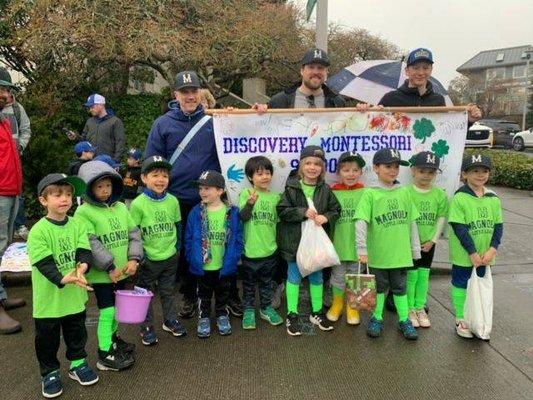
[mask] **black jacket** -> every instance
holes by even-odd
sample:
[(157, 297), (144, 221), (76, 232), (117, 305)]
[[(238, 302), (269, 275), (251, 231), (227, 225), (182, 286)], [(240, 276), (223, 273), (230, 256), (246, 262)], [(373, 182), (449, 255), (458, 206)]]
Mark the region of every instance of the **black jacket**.
[[(280, 254), (285, 260), (290, 261), (295, 260), (297, 251), (301, 236), (301, 223), (307, 219), (305, 215), (308, 208), (307, 201), (301, 187), (301, 181), (299, 177), (288, 178), (285, 189), (280, 201), (277, 206), (277, 210), (280, 221), (277, 227), (277, 237), (278, 247)], [(313, 201), (318, 214), (323, 215), (328, 219), (329, 223), (323, 226), (326, 231), (332, 232), (334, 223), (339, 216), (341, 211), (341, 207), (336, 197), (325, 182), (321, 181), (316, 186), (313, 198)]]
[(425, 106), (445, 106), (445, 100), (443, 96), (433, 91), (433, 86), (429, 80), (427, 83), (427, 90), (421, 97), (417, 88), (409, 88), (407, 79), (402, 86), (396, 90), (389, 92), (383, 96), (378, 105), (382, 105), (386, 107), (402, 107)]
[(72, 175), (76, 176), (78, 173), (80, 167), (85, 163), (92, 160), (88, 160), (76, 159), (69, 164), (67, 172), (68, 175)]
[[(268, 108), (278, 109), (281, 108), (294, 108), (296, 90), (301, 86), (299, 84), (276, 94), (272, 96), (268, 103)], [(345, 100), (340, 96), (336, 94), (332, 91), (326, 85), (322, 85), (323, 90), (325, 98), (325, 108), (336, 108), (345, 107)]]
[(122, 199), (135, 199), (139, 193), (139, 188), (143, 186), (141, 179), (141, 167), (131, 167), (127, 166), (120, 172), (123, 178), (124, 184), (124, 189), (122, 195)]

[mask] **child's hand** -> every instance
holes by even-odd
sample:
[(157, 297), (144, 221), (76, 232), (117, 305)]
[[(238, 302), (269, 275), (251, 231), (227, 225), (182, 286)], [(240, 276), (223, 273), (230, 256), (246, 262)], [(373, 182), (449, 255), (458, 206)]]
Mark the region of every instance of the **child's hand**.
[(320, 226), (328, 222), (328, 218), (323, 215), (317, 215), (314, 220), (316, 225)]
[(423, 243), (421, 247), (421, 251), (424, 252), (429, 252), (431, 250), (435, 243), (431, 241), (429, 241), (424, 243)]
[(88, 285), (86, 280), (84, 276), (82, 274), (81, 279), (78, 277), (78, 273), (77, 269), (75, 269), (68, 274), (63, 277), (61, 281), (61, 284), (65, 285), (70, 284), (74, 284), (83, 288), (87, 290), (92, 291), (93, 289), (89, 286)]
[(86, 263), (78, 263), (76, 267), (77, 273), (78, 273), (78, 277), (81, 276), (83, 276), (86, 272), (88, 268), (88, 264)]
[(308, 208), (305, 214), (305, 216), (309, 219), (314, 220), (316, 218), (317, 214), (316, 210)]
[(482, 259), (478, 253), (477, 252), (472, 254), (471, 253), (470, 258), (474, 268), (480, 267), (479, 266), (483, 265), (483, 263)]
[(490, 265), (493, 259), (496, 255), (497, 254), (497, 250), (495, 248), (491, 247), (483, 254), (482, 259), (482, 265)]
[(359, 262), (362, 264), (368, 264), (368, 256), (366, 255), (360, 255), (359, 258)]
[(122, 269), (116, 268), (113, 271), (109, 272), (109, 276), (111, 280), (113, 283), (117, 283), (122, 275), (123, 271)]
[(124, 274), (130, 276), (136, 275), (134, 274), (136, 273), (138, 266), (138, 261), (134, 260), (129, 260), (126, 265), (123, 269)]
[(247, 201), (248, 204), (250, 205), (254, 205), (256, 202), (258, 198), (258, 195), (256, 191), (254, 190), (252, 191), (251, 191), (250, 195)]

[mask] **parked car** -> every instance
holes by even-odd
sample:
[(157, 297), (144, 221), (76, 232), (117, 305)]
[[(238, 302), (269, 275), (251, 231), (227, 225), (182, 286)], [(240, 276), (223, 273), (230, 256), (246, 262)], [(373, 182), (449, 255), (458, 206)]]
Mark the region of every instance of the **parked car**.
[(487, 126), (493, 129), (493, 146), (500, 146), (506, 148), (511, 148), (513, 144), (513, 138), (515, 134), (521, 130), (520, 126), (516, 123), (511, 121), (495, 119), (483, 119), (476, 122), (476, 124)]
[(487, 126), (479, 124), (473, 124), (468, 130), (465, 145), (465, 147), (478, 147), (491, 148), (493, 143), (493, 129)]
[(512, 143), (513, 147), (514, 150), (518, 151), (522, 151), (527, 147), (533, 147), (533, 127), (530, 127), (530, 128), (524, 131), (519, 132), (514, 135)]

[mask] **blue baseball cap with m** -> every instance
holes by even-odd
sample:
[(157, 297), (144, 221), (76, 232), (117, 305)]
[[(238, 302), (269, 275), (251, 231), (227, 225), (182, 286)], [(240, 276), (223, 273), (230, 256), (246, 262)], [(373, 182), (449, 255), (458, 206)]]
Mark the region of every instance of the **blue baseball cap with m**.
[(420, 61), (424, 61), (432, 64), (434, 63), (433, 58), (432, 52), (428, 49), (424, 48), (418, 48), (416, 49), (411, 51), (408, 56), (406, 64), (409, 66), (415, 63)]

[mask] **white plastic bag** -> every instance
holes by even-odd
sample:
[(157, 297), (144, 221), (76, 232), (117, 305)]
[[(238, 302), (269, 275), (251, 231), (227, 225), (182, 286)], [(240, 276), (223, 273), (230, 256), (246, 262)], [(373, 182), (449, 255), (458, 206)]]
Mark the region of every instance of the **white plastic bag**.
[(465, 322), (472, 333), (479, 338), (485, 340), (489, 340), (492, 327), (493, 305), (493, 283), (490, 266), (486, 266), (485, 277), (479, 278), (474, 267), (472, 273), (467, 285), (467, 294), (464, 311)]
[[(313, 220), (307, 220), (302, 222), (301, 228), (302, 232), (296, 258), (298, 267), (302, 277), (308, 276), (312, 273), (327, 267), (340, 264), (340, 261), (333, 244), (322, 226), (317, 226)], [(311, 199), (307, 199), (310, 209), (316, 210)]]

